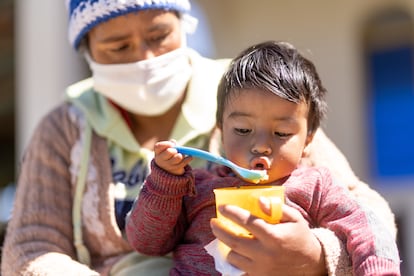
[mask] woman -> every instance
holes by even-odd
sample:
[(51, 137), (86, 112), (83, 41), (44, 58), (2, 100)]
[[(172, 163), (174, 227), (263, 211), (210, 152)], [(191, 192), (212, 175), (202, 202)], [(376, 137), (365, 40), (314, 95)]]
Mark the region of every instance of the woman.
[[(190, 6), (188, 0), (155, 0), (151, 1), (123, 0), (69, 0), (68, 4), (69, 16), (69, 38), (73, 47), (85, 55), (92, 72), (92, 78), (80, 82), (69, 87), (67, 91), (68, 99), (44, 118), (37, 128), (25, 153), (18, 182), (14, 208), (3, 250), (2, 275), (116, 275), (127, 274), (134, 263), (134, 273), (162, 275), (168, 270), (170, 262), (168, 258), (155, 259), (136, 254), (123, 236), (125, 218), (149, 170), (149, 161), (153, 156), (153, 146), (156, 141), (173, 139), (183, 145), (207, 149), (217, 144), (217, 140), (210, 139), (210, 134), (215, 123), (216, 100), (215, 95), (218, 82), (227, 65), (227, 60), (207, 60), (186, 47), (185, 34), (193, 27), (188, 17)], [(312, 255), (314, 244), (310, 244), (308, 248), (299, 252), (289, 249), (285, 253), (296, 257), (309, 265), (308, 271), (326, 270), (321, 260)], [(299, 223), (292, 223), (294, 229), (311, 234), (309, 229), (301, 227)], [(300, 245), (293, 237), (286, 243), (294, 247)], [(338, 240), (333, 234), (328, 232), (325, 240)], [(325, 249), (325, 255), (328, 259), (331, 254)], [(206, 166), (200, 161), (196, 166)], [(325, 150), (317, 154), (324, 156)]]

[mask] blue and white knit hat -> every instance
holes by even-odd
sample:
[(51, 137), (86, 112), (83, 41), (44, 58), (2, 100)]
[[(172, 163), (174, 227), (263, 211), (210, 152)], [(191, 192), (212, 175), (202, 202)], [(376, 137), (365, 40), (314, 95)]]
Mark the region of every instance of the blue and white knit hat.
[(78, 49), (80, 43), (85, 34), (98, 24), (107, 21), (112, 18), (131, 12), (152, 9), (160, 9), (173, 10), (185, 14), (189, 12), (191, 7), (189, 0), (66, 0), (66, 5), (69, 12), (69, 19), (68, 34), (71, 45), (76, 49)]

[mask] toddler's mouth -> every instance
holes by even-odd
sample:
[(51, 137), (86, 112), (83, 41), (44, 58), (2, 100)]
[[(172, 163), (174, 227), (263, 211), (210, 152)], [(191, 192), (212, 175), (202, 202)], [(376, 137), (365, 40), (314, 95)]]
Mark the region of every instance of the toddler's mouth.
[(251, 170), (265, 171), (264, 172), (263, 177), (259, 180), (268, 180), (268, 177), (267, 170), (270, 169), (270, 160), (267, 159), (269, 158), (261, 157), (257, 157), (259, 158), (254, 158), (251, 163)]
[(265, 168), (264, 164), (259, 163), (254, 166), (254, 170), (265, 170)]
[(270, 161), (268, 158), (264, 157), (257, 157), (252, 160), (250, 164), (251, 164), (251, 169), (256, 170), (266, 170), (270, 169)]

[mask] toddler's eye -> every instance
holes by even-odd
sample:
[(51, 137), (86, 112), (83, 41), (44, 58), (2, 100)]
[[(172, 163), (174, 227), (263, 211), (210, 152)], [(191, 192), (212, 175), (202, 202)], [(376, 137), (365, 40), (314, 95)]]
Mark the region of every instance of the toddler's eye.
[(291, 136), (293, 134), (280, 132), (275, 132), (275, 135), (280, 137), (283, 138), (287, 138)]
[(251, 131), (251, 129), (237, 128), (234, 129), (237, 134), (242, 135), (246, 135), (250, 133)]

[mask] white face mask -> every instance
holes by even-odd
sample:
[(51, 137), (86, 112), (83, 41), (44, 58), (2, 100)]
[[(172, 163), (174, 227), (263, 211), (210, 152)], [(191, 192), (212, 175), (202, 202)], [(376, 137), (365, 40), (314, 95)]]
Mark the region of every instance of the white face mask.
[(180, 98), (183, 94), (192, 74), (192, 70), (186, 48), (180, 48), (164, 54), (150, 59), (132, 63), (118, 64), (99, 64), (93, 61), (86, 51), (85, 55), (91, 70), (94, 83), (94, 89), (120, 106), (133, 113), (148, 116), (156, 116), (164, 113), (172, 107)]

